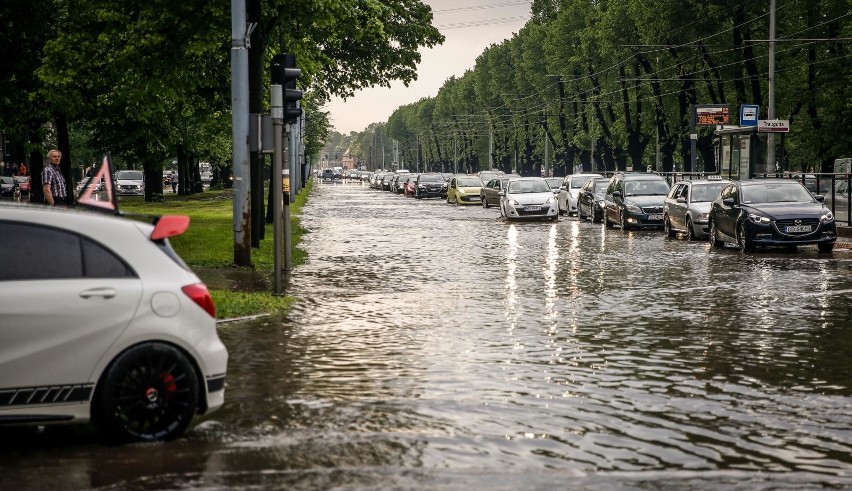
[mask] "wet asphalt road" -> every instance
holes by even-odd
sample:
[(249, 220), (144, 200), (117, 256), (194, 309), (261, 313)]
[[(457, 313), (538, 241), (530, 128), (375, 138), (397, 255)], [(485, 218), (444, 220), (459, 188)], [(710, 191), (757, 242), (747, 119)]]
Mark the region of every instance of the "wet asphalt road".
[(736, 250), (710, 251), (708, 244), (665, 239), (660, 231), (621, 231), (562, 217), (558, 223), (508, 224), (491, 208), (449, 206), (439, 200), (414, 200), (352, 184), (318, 184), (302, 216), (310, 262), (296, 270), (290, 293), (301, 298), (289, 317), (221, 325), (221, 335), (231, 354), (225, 406), (172, 443), (107, 447), (87, 428), (0, 431), (0, 489), (573, 489), (803, 489), (852, 487), (852, 256), (846, 249), (822, 256), (814, 248), (743, 255)]

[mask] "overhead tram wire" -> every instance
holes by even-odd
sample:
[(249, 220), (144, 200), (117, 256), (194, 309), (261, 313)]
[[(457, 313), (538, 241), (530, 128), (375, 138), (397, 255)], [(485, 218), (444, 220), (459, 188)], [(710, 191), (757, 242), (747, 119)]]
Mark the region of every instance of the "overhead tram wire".
[(518, 0), (506, 2), (489, 4), (476, 5), (474, 6), (451, 8), (449, 9), (433, 10), (433, 14), (442, 14), (463, 12), (488, 9), (514, 6), (527, 4), (528, 5), (532, 4), (531, 0)]
[(528, 16), (517, 16), (513, 17), (480, 20), (476, 21), (462, 22), (453, 24), (449, 24), (434, 26), (439, 30), (446, 30), (455, 29), (484, 26), (522, 21), (526, 21), (531, 18)]

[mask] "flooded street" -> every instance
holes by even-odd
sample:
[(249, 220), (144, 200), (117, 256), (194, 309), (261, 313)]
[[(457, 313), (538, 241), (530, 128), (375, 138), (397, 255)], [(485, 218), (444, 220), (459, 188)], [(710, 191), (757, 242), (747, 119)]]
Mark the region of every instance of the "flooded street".
[(303, 489), (697, 489), (848, 489), (852, 484), (852, 252), (839, 248), (831, 255), (818, 255), (815, 248), (742, 254), (736, 250), (710, 251), (708, 243), (666, 239), (661, 231), (623, 231), (563, 217), (558, 223), (506, 223), (495, 208), (449, 206), (442, 200), (416, 200), (354, 184), (317, 184), (302, 217), (310, 263), (295, 270), (289, 293), (300, 298), (288, 319), (265, 318), (220, 326), (220, 334), (230, 353), (225, 406), (175, 442), (108, 447), (89, 429), (52, 428), (45, 432), (2, 430), (0, 489)]

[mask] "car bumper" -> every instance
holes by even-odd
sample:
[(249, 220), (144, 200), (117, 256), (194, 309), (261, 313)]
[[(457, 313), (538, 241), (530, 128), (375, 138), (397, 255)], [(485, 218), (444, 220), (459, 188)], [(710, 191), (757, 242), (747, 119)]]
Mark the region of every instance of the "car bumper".
[(481, 199), (479, 195), (457, 195), (457, 203), (461, 205), (476, 205), (481, 204)]
[(628, 225), (636, 227), (658, 227), (662, 228), (664, 223), (662, 213), (658, 214), (639, 214), (628, 212), (627, 215), (627, 221)]
[(509, 206), (507, 212), (507, 217), (511, 219), (523, 220), (524, 219), (535, 219), (552, 218), (558, 216), (558, 204), (554, 204), (548, 205), (542, 205), (540, 210), (530, 209), (530, 205), (517, 207), (515, 206)]
[(759, 225), (748, 222), (746, 229), (746, 234), (755, 245), (762, 246), (787, 246), (810, 245), (836, 242), (837, 236), (835, 223), (825, 224), (820, 224), (813, 232), (802, 235), (789, 235), (781, 233), (772, 225)]
[(446, 196), (446, 190), (442, 189), (419, 189), (417, 192), (420, 196), (425, 198), (434, 197), (442, 197)]

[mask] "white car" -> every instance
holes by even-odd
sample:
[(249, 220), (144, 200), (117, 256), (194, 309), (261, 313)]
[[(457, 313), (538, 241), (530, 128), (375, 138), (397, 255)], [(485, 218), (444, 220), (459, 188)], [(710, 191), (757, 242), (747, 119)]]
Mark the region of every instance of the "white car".
[(594, 178), (599, 178), (604, 177), (600, 174), (590, 173), (588, 174), (574, 174), (565, 177), (559, 191), (558, 197), (559, 209), (561, 214), (565, 214), (572, 215), (577, 213), (577, 202), (580, 189), (585, 183)]
[(536, 177), (509, 179), (505, 191), (499, 191), (501, 215), (509, 220), (534, 219), (548, 219), (552, 221), (558, 221), (558, 202), (554, 192), (544, 178)]
[(143, 171), (135, 170), (122, 170), (115, 173), (116, 184), (115, 186), (117, 195), (127, 195), (144, 196), (144, 175)]
[(0, 205), (0, 236), (14, 239), (0, 242), (0, 255), (19, 258), (0, 267), (0, 424), (40, 425), (93, 422), (107, 439), (119, 441), (154, 441), (174, 439), (183, 433), (195, 415), (208, 413), (223, 405), (228, 352), (216, 333), (215, 307), (207, 288), (177, 255), (168, 238), (185, 232), (189, 217), (162, 216), (154, 224), (98, 213), (25, 205)]

